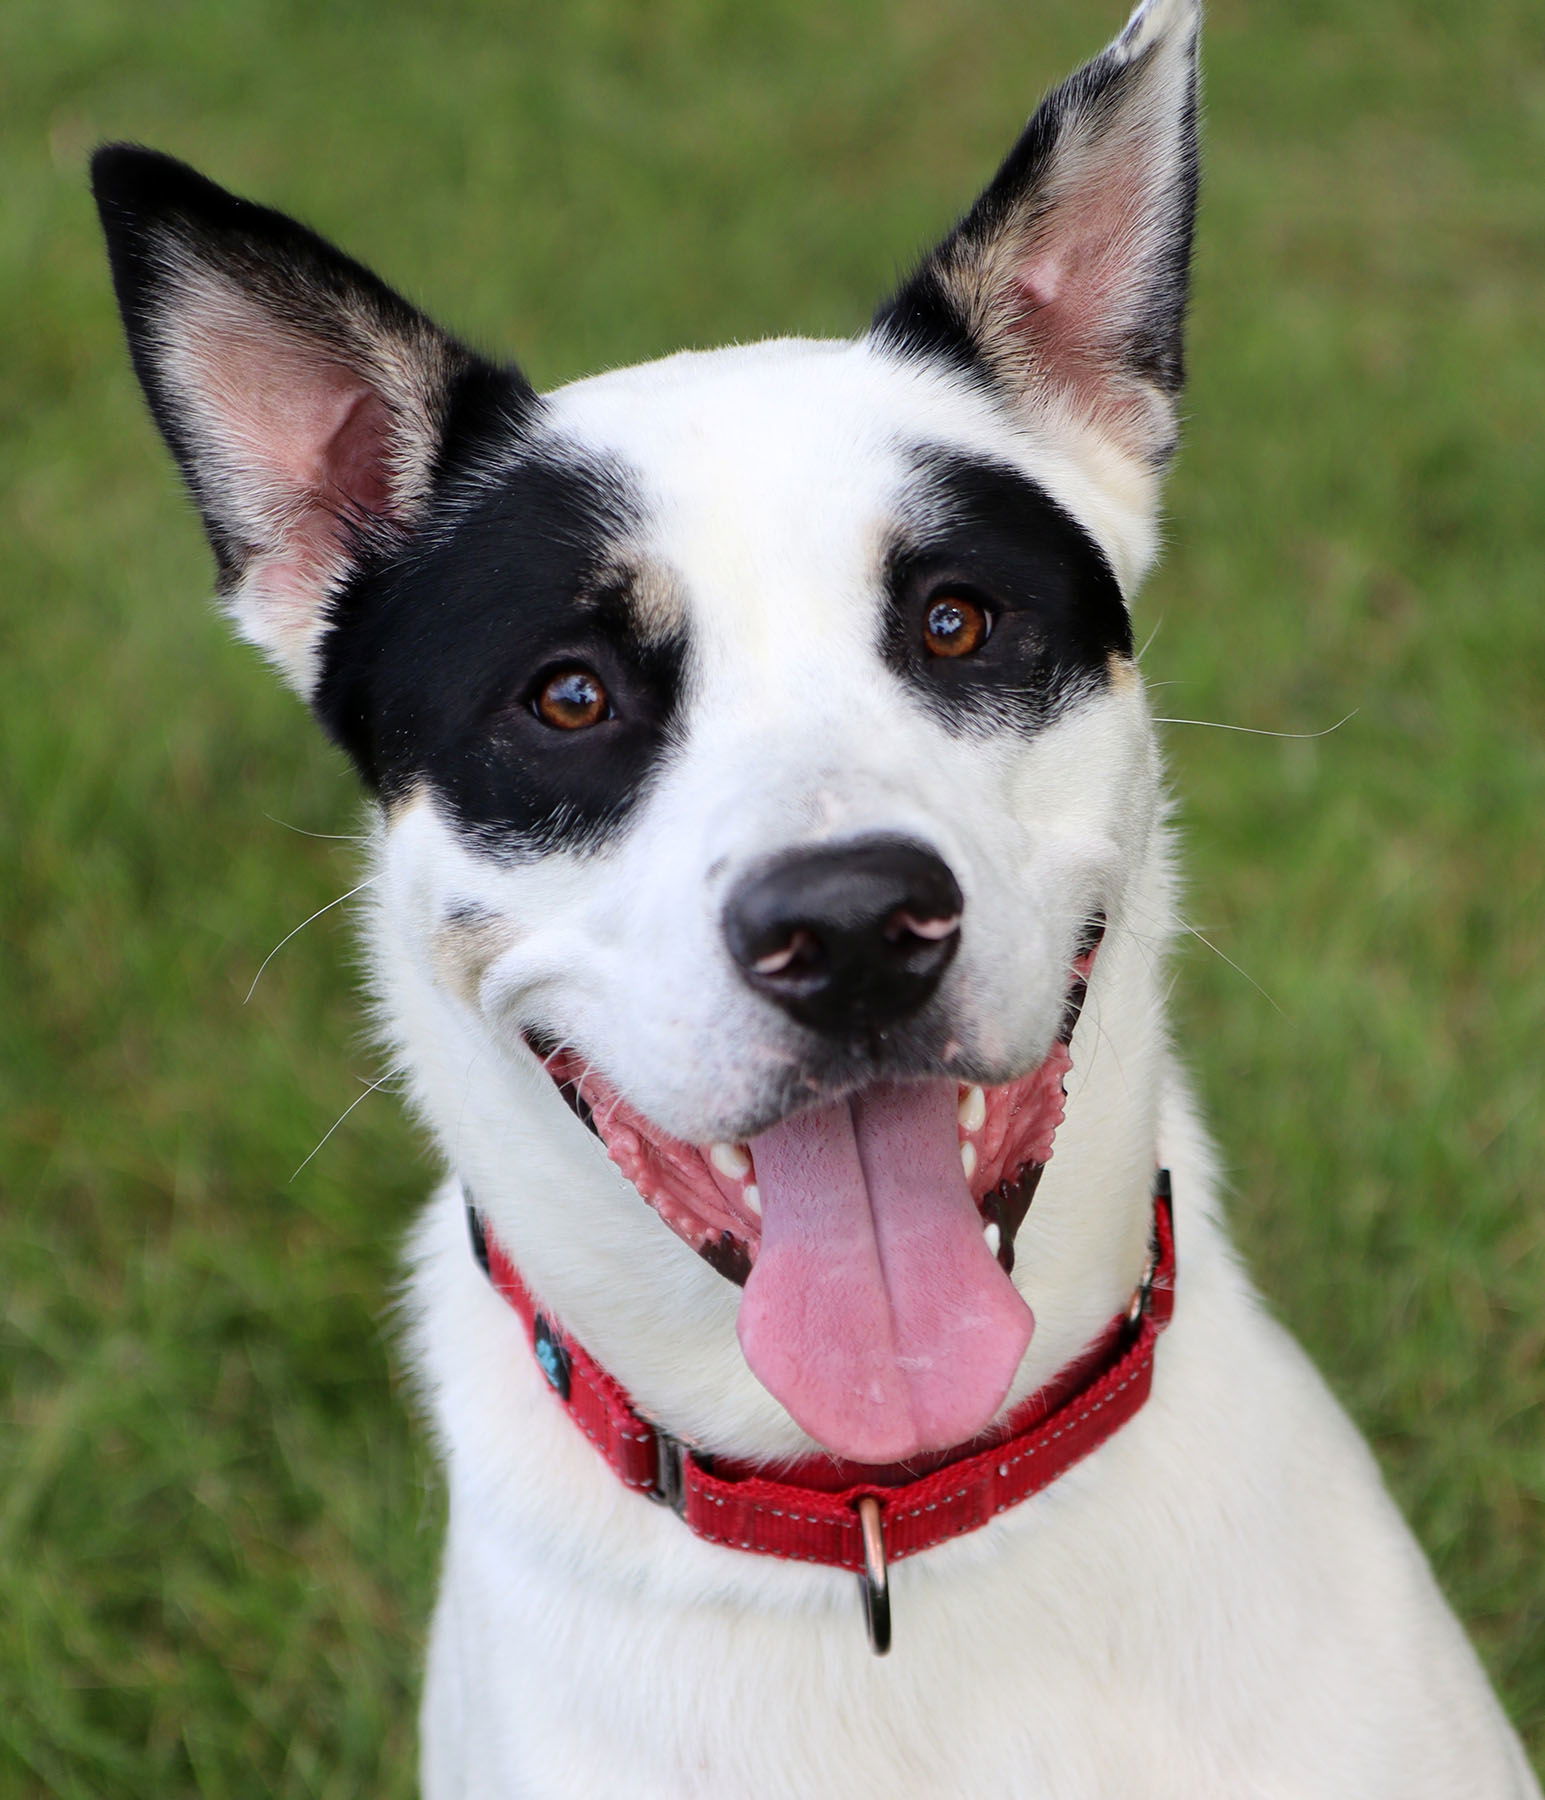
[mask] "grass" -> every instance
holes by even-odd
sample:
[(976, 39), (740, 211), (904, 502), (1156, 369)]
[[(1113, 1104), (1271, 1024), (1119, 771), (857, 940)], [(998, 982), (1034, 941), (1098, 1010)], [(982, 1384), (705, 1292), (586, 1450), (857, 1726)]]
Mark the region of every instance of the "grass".
[[(81, 176), (84, 152), (106, 135), (149, 140), (321, 225), (469, 335), (520, 355), (540, 383), (695, 342), (854, 328), (903, 261), (976, 190), (1040, 86), (1094, 48), (1115, 16), (1070, 4), (680, 0), (462, 4), (11, 0), (0, 80), (3, 582), (0, 1150), (4, 1392), (0, 1495), (0, 1792), (23, 1797), (408, 1795), (412, 1693), (435, 1557), (439, 1498), (404, 1398), (389, 1323), (396, 1243), (431, 1170), (388, 1095), (369, 1098), (293, 1180), (292, 1173), (377, 1070), (361, 1037), (345, 908), (302, 931), (242, 1000), (267, 950), (353, 878), (357, 820), (348, 777), (299, 712), (207, 614), (204, 547), (132, 391)], [(1223, 1132), (1239, 1238), (1272, 1302), (1307, 1342), (1363, 1426), (1538, 1758), (1545, 1757), (1545, 1226), (1539, 1077), (1545, 781), (1541, 550), (1545, 93), (1535, 12), (1520, 0), (1313, 1), (1276, 11), (1216, 0), (1188, 444), (1172, 492), (1172, 551), (1141, 606), (1161, 712), (1273, 731), (1334, 733), (1281, 739), (1170, 727), (1198, 928), (1178, 971), (1179, 1033)]]

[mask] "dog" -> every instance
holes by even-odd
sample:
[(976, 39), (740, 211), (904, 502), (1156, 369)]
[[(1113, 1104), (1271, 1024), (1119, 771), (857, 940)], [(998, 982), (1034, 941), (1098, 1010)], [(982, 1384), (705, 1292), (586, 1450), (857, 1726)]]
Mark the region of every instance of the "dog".
[(412, 1342), (448, 1472), (449, 1526), (421, 1720), (427, 1797), (954, 1796), (1522, 1800), (1540, 1788), (1355, 1429), (1241, 1274), (1219, 1220), (1213, 1159), (1165, 1029), (1163, 948), (1175, 921), (1175, 883), (1155, 735), (1134, 660), (1131, 602), (1155, 555), (1158, 487), (1174, 446), (1197, 166), (1196, 0), (1145, 0), (1112, 45), (1047, 97), (978, 201), (851, 342), (787, 340), (669, 358), (537, 395), (517, 369), (485, 361), (311, 231), (143, 148), (103, 147), (93, 175), (134, 368), (209, 530), (225, 609), (351, 757), (376, 808), (368, 939), (385, 1030), (449, 1169), (412, 1241)]

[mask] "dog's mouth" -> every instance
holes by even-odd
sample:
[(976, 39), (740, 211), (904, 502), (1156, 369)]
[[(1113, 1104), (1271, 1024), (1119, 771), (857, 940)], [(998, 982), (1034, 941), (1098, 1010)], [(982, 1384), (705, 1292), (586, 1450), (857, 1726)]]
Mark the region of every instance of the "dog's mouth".
[(833, 1103), (797, 1112), (747, 1141), (696, 1146), (661, 1131), (572, 1048), (537, 1046), (550, 1076), (629, 1182), (670, 1228), (727, 1279), (745, 1288), (737, 1328), (751, 1370), (811, 1436), (842, 1458), (881, 1465), (967, 1441), (987, 1428), (1008, 1392), (1034, 1328), (1030, 1310), (1010, 1281), (1016, 1234), (1029, 1208), (1063, 1116), (1071, 1041), (1103, 927), (1088, 931), (1070, 973), (1068, 998), (1057, 1040), (1029, 1074), (997, 1086), (963, 1084), (952, 1078), (876, 1083)]

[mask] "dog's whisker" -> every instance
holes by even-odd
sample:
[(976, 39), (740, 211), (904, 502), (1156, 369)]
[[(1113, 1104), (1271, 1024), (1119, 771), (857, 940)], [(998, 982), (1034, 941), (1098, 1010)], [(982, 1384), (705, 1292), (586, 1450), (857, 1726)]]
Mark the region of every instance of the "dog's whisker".
[(1287, 1014), (1270, 993), (1243, 968), (1194, 926), (1183, 923), (1181, 928), (1204, 945), (1244, 979), (1266, 1000), (1281, 1017), (1288, 1018)]
[(1156, 717), (1154, 723), (1166, 725), (1192, 725), (1246, 734), (1283, 739), (1305, 741), (1323, 738), (1338, 730), (1358, 714), (1360, 708), (1355, 708), (1337, 722), (1321, 730), (1309, 732), (1296, 732), (1278, 731), (1223, 722), (1186, 718)]
[(325, 904), (285, 935), (270, 951), (261, 963), (243, 1000), (244, 1005), (249, 1002), (265, 970), (276, 955), (300, 932), (322, 915), (347, 901), (374, 884), (376, 877), (369, 877), (346, 892)]
[(295, 825), (274, 815), (265, 812), (261, 815), (270, 822), (287, 830), (313, 839), (362, 845), (369, 841), (367, 835), (362, 833), (324, 833)]
[(393, 1069), (369, 1086), (345, 1109), (292, 1174), (288, 1181), (293, 1183), (357, 1107), (374, 1093), (406, 1074), (404, 1069)]

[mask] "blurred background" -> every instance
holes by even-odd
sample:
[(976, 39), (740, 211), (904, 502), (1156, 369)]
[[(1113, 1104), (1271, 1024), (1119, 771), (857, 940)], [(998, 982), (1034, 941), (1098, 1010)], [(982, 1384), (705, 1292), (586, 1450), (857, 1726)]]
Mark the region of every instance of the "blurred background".
[[(361, 810), (341, 760), (210, 610), (207, 550), (130, 379), (82, 171), (92, 144), (119, 135), (152, 143), (321, 228), (474, 342), (520, 359), (540, 386), (679, 347), (776, 333), (845, 334), (984, 182), (1040, 91), (1112, 35), (1121, 0), (753, 0), (468, 0), (454, 7), (393, 0), (8, 0), (0, 30), (0, 682), (0, 1792), (7, 1796), (408, 1796), (415, 1687), (441, 1504), (393, 1334), (397, 1243), (433, 1172), (365, 1037), (348, 905), (323, 913), (258, 969), (287, 932), (353, 887)], [(1139, 634), (1174, 769), (1194, 928), (1176, 961), (1177, 1032), (1223, 1143), (1238, 1237), (1260, 1284), (1358, 1418), (1539, 1760), (1545, 1753), (1545, 1142), (1539, 1097), (1544, 781), (1545, 63), (1537, 9), (1521, 0), (1215, 0), (1187, 442), (1171, 490), (1170, 553), (1140, 603)]]

